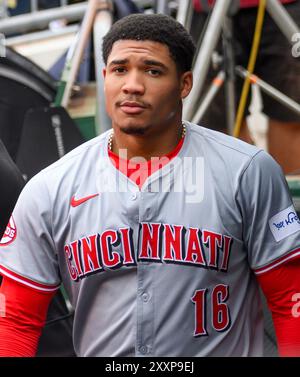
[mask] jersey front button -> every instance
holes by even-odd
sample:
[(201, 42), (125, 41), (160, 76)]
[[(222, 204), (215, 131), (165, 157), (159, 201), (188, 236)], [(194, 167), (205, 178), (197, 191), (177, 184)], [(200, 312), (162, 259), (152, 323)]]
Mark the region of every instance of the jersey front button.
[(134, 192), (131, 196), (131, 200), (134, 200), (132, 201), (136, 200), (137, 196), (136, 192), (135, 194)]
[(141, 346), (140, 349), (140, 353), (142, 354), (146, 354), (147, 352), (147, 347), (145, 346)]
[(142, 299), (145, 303), (149, 301), (149, 294), (147, 293), (143, 293), (142, 298)]

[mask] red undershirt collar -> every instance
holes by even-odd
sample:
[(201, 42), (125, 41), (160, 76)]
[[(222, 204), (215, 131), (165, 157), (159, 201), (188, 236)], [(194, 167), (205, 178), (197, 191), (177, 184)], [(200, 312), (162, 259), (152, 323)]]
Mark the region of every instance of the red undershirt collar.
[(179, 142), (175, 148), (169, 153), (165, 155), (160, 157), (152, 158), (145, 162), (134, 162), (131, 160), (123, 159), (113, 152), (108, 149), (108, 154), (110, 158), (118, 170), (124, 174), (141, 188), (146, 179), (152, 174), (163, 167), (171, 160), (178, 155), (179, 151), (180, 151), (184, 141), (184, 138), (181, 138)]

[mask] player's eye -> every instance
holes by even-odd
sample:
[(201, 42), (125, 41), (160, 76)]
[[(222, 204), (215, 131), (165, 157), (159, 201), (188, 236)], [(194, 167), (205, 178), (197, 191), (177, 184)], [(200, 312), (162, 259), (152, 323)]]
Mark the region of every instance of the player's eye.
[(123, 67), (115, 67), (113, 70), (113, 72), (118, 73), (123, 73), (127, 70)]
[(159, 70), (155, 69), (149, 69), (146, 71), (150, 74), (149, 75), (156, 77), (157, 76), (159, 76), (163, 73)]

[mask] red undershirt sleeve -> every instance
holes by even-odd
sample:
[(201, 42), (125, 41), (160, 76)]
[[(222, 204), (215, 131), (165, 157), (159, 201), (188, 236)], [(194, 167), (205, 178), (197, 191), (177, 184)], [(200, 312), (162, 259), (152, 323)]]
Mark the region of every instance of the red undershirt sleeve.
[(5, 276), (4, 275), (0, 290), (0, 300), (1, 304), (0, 311), (0, 357), (33, 357), (36, 353), (39, 338), (47, 317), (48, 307), (56, 292), (46, 292), (40, 291), (22, 284)]
[(257, 275), (258, 281), (266, 297), (270, 309), (272, 313), (273, 320), (277, 339), (279, 355), (282, 356), (300, 356), (300, 259), (299, 257), (286, 262), (279, 266), (261, 274)]

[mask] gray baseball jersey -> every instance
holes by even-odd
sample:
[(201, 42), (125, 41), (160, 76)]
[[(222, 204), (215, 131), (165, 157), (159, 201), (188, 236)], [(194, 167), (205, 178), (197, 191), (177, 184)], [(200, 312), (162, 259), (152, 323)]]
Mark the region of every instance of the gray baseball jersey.
[(109, 131), (82, 145), (37, 175), (26, 185), (15, 208), (0, 249), (0, 272), (39, 290), (55, 290), (62, 282), (75, 309), (74, 328), (74, 345), (79, 356), (253, 356), (262, 354), (263, 331), (262, 312), (255, 274), (261, 274), (300, 254), (300, 223), (293, 206), (285, 179), (279, 167), (267, 153), (236, 139), (186, 122), (187, 130), (183, 145), (177, 157), (149, 177), (140, 190), (134, 182), (116, 168), (108, 156)]

